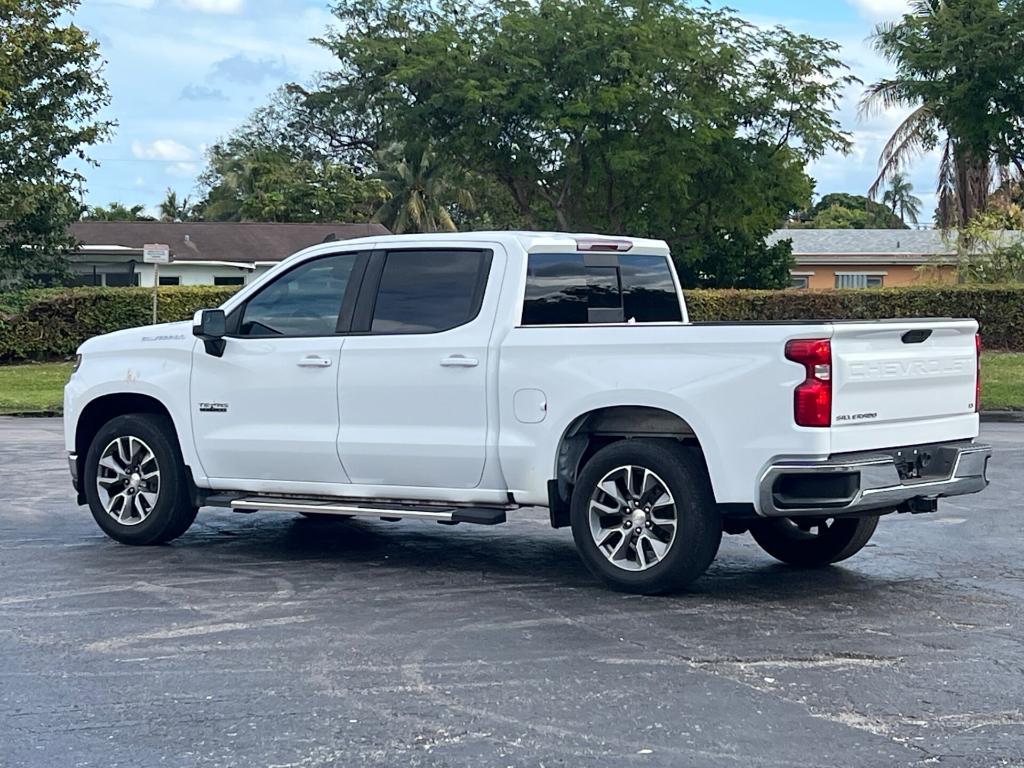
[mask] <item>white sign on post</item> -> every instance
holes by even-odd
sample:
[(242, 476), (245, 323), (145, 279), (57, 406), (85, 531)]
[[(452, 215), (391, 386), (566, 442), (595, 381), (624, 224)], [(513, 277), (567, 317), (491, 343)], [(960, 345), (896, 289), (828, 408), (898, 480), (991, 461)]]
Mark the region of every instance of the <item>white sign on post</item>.
[(170, 263), (170, 250), (168, 245), (162, 244), (145, 244), (143, 247), (143, 259), (144, 263), (159, 264), (166, 264)]
[(154, 265), (152, 307), (152, 323), (157, 324), (157, 318), (158, 292), (159, 280), (159, 265), (164, 264), (169, 264), (171, 260), (169, 246), (165, 244), (144, 244), (143, 249), (143, 262)]

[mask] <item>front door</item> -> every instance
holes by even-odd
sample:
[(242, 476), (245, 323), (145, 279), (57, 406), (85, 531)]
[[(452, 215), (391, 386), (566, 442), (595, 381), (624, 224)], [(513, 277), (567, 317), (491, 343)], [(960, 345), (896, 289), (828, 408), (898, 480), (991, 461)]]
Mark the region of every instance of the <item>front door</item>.
[(336, 447), (339, 419), (337, 389), (340, 357), (344, 338), (340, 331), (343, 304), (354, 301), (355, 287), (366, 257), (351, 252), (318, 257), (301, 263), (272, 281), (229, 315), (229, 335), (221, 358), (208, 354), (201, 343), (195, 347), (191, 383), (192, 418), (197, 450), (205, 474), (212, 479), (338, 483), (348, 482)]
[(391, 249), (374, 253), (367, 270), (351, 330), (342, 350), (339, 377), (340, 424), (339, 453), (352, 483), (379, 486), (409, 486), (429, 488), (476, 488), (480, 483), (485, 463), (488, 418), (487, 401), (488, 354), (497, 290), (493, 284), (488, 292), (488, 277), (503, 270), (505, 256), (496, 250), (456, 248)]

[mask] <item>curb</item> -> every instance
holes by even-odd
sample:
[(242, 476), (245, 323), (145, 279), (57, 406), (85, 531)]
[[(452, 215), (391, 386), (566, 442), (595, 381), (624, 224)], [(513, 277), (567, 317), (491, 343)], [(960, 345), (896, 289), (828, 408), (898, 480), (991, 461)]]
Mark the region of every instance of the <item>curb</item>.
[(1024, 423), (1024, 411), (1008, 410), (1003, 411), (983, 411), (980, 416), (982, 423)]

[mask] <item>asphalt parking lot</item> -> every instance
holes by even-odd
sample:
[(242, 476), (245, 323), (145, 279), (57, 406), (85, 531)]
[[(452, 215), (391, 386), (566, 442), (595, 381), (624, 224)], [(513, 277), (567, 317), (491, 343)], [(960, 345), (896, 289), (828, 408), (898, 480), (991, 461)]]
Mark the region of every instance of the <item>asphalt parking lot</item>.
[(987, 493), (945, 502), (936, 516), (886, 518), (869, 548), (842, 567), (801, 572), (777, 565), (746, 537), (726, 537), (716, 563), (690, 593), (668, 599), (625, 596), (605, 591), (589, 577), (575, 555), (568, 531), (551, 531), (542, 512), (530, 511), (497, 528), (371, 521), (320, 522), (274, 513), (247, 515), (205, 509), (190, 532), (170, 546), (131, 549), (106, 539), (72, 497), (57, 419), (0, 419), (0, 760), (3, 766), (303, 766), (977, 766), (1024, 765), (1024, 425), (986, 425), (985, 437), (997, 447)]

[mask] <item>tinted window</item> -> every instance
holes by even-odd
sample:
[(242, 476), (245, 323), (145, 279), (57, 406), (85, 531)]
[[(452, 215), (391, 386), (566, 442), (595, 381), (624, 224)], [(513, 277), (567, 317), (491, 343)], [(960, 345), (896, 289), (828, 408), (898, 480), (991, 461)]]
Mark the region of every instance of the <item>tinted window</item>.
[(424, 333), (444, 331), (469, 322), (478, 314), (489, 259), (481, 251), (392, 251), (387, 254), (374, 307), (371, 328), (372, 333)]
[(523, 325), (587, 324), (589, 306), (586, 273), (582, 254), (531, 254), (529, 258), (523, 317)]
[(632, 319), (639, 323), (658, 322), (682, 322), (680, 303), (667, 258), (661, 256), (622, 254), (619, 258), (623, 296), (624, 315), (627, 321)]
[(322, 258), (307, 262), (284, 274), (262, 290), (245, 305), (240, 326), (240, 334), (249, 336), (270, 335), (305, 336), (322, 336), (335, 334), (341, 306), (357, 256), (353, 253)]
[(240, 286), (244, 284), (244, 277), (214, 277), (214, 286)]
[(532, 254), (529, 259), (523, 318), (523, 325), (553, 325), (622, 322), (678, 322), (682, 319), (678, 298), (667, 259), (661, 256), (619, 255), (618, 266), (587, 266), (584, 254)]

